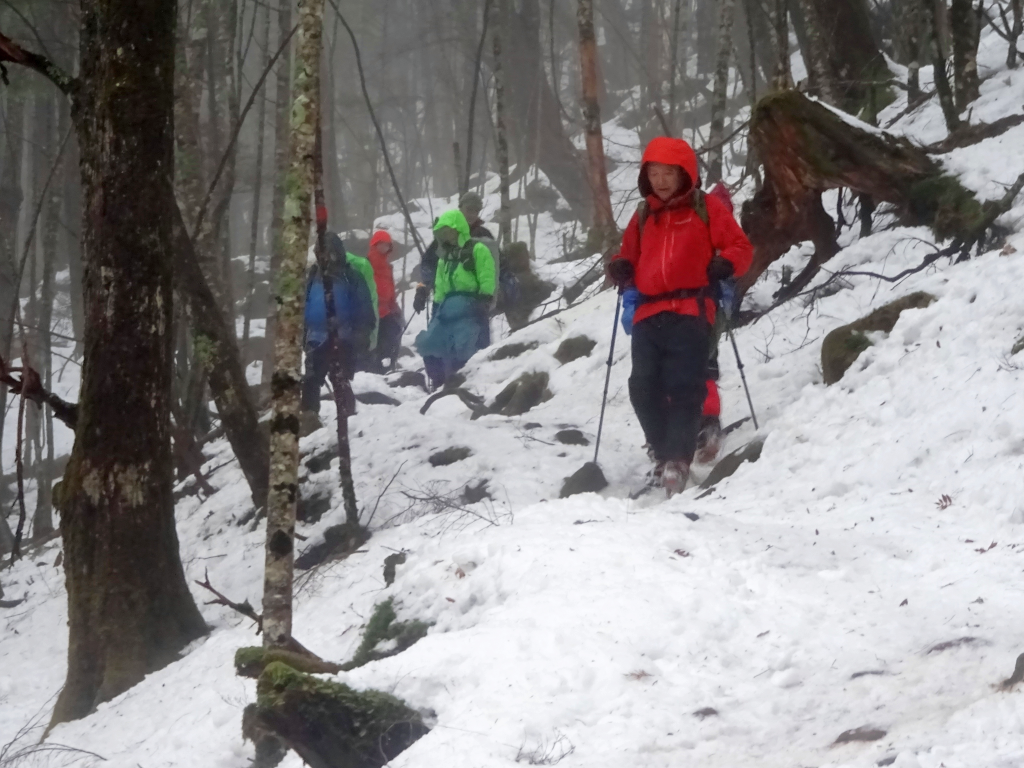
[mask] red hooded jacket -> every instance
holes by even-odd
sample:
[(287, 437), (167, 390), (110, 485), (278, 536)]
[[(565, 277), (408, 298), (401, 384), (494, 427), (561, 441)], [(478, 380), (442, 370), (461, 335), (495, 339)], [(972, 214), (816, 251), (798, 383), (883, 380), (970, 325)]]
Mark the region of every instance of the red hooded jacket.
[(398, 310), (396, 302), (396, 292), (392, 270), (388, 257), (378, 246), (392, 243), (392, 239), (387, 232), (381, 230), (374, 233), (371, 238), (368, 253), (368, 258), (373, 269), (378, 296), (379, 317), (383, 318)]
[[(707, 226), (691, 205), (693, 181), (699, 178), (696, 154), (686, 141), (659, 136), (648, 144), (642, 159), (638, 185), (648, 204), (648, 213), (640, 240), (638, 214), (634, 214), (625, 231), (618, 258), (628, 259), (634, 265), (636, 286), (642, 294), (652, 296), (680, 290), (699, 289), (708, 285), (707, 267), (715, 254), (732, 262), (737, 277), (746, 272), (752, 261), (752, 246), (727, 207), (717, 195), (705, 194), (705, 202), (709, 219)], [(652, 162), (679, 166), (687, 173), (681, 191), (666, 203), (655, 195), (647, 177), (647, 164)], [(700, 314), (696, 298), (677, 298), (640, 304), (634, 315), (634, 324), (664, 311), (696, 316)], [(708, 321), (714, 323), (715, 302), (709, 297), (705, 302)]]

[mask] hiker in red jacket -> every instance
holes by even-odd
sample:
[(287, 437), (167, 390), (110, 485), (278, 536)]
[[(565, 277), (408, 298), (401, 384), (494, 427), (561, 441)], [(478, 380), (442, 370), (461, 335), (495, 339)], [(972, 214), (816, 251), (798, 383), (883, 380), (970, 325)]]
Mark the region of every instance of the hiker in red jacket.
[(367, 257), (373, 269), (378, 296), (379, 333), (377, 346), (371, 354), (373, 358), (372, 369), (386, 371), (385, 360), (388, 366), (398, 357), (404, 325), (404, 319), (400, 308), (396, 300), (396, 292), (393, 274), (389, 259), (393, 246), (392, 238), (386, 231), (378, 230), (371, 237)]
[(629, 382), (630, 399), (647, 440), (648, 451), (655, 462), (655, 472), (669, 496), (684, 489), (696, 448), (697, 435), (705, 396), (710, 337), (716, 310), (711, 283), (744, 274), (752, 261), (752, 247), (729, 211), (718, 198), (702, 193), (695, 152), (684, 140), (661, 137), (651, 140), (642, 157), (638, 186), (644, 199), (626, 229), (619, 254), (608, 263), (608, 276), (621, 290), (633, 283), (641, 294), (633, 319), (632, 348), (632, 371)]

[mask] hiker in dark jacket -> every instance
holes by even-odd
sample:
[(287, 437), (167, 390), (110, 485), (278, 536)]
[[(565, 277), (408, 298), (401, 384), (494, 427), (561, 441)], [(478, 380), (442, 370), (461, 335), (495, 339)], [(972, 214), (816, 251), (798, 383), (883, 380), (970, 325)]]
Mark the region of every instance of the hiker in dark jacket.
[(333, 363), (339, 364), (345, 378), (351, 380), (356, 370), (358, 358), (374, 346), (377, 326), (376, 290), (372, 267), (366, 259), (347, 253), (341, 239), (334, 233), (327, 233), (327, 250), (328, 275), (332, 284), (335, 314), (332, 340), (332, 322), (328, 315), (323, 277), (318, 264), (313, 266), (307, 279), (303, 344), (306, 355), (305, 372), (302, 383), (301, 406), (304, 415), (303, 432), (308, 433), (319, 421), (315, 416), (320, 411), (320, 391)]
[(721, 201), (700, 191), (696, 154), (684, 140), (660, 137), (649, 142), (642, 159), (638, 185), (644, 200), (627, 227), (619, 254), (608, 265), (608, 278), (622, 290), (634, 284), (641, 294), (633, 319), (632, 348), (633, 367), (629, 382), (630, 398), (647, 440), (649, 454), (655, 462), (654, 472), (670, 496), (684, 489), (696, 449), (697, 435), (705, 396), (710, 337), (716, 309), (710, 286), (714, 282), (743, 274), (751, 263), (753, 247)]

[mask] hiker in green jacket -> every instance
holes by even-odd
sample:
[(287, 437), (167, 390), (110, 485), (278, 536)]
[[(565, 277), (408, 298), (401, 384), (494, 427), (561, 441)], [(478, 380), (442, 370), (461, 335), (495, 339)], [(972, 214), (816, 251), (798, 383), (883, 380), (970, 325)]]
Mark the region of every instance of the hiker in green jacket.
[(417, 335), (416, 346), (423, 358), (427, 374), (433, 388), (443, 385), (449, 376), (460, 369), (476, 351), (487, 346), (489, 335), (489, 311), (496, 287), (496, 269), (491, 251), (486, 245), (471, 238), (469, 225), (463, 213), (457, 209), (442, 214), (433, 228), (438, 245), (439, 260), (434, 283), (434, 300), (438, 307), (426, 330)]

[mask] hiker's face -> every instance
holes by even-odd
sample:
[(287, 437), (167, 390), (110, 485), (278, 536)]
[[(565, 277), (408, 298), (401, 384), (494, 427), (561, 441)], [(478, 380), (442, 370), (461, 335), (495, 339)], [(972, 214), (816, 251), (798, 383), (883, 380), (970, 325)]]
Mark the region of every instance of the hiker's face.
[(436, 237), (440, 243), (451, 246), (458, 244), (458, 231), (451, 227), (443, 227), (436, 231)]
[(393, 243), (384, 241), (378, 246), (381, 253), (388, 255), (392, 252), (393, 248)]
[(481, 210), (467, 207), (460, 207), (460, 210), (464, 215), (470, 226), (474, 225), (480, 219), (480, 211)]
[(683, 172), (679, 166), (670, 165), (653, 162), (648, 164), (647, 169), (648, 178), (655, 195), (663, 201), (667, 201), (678, 192), (682, 184)]

